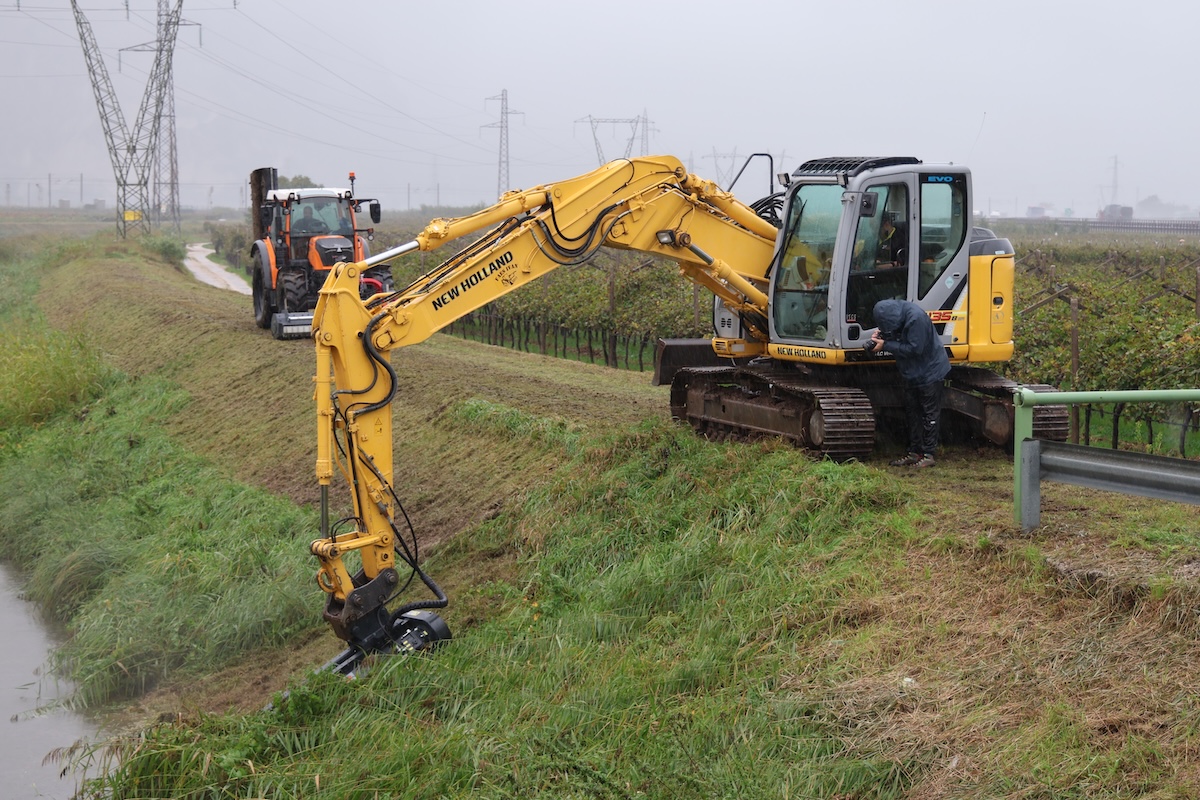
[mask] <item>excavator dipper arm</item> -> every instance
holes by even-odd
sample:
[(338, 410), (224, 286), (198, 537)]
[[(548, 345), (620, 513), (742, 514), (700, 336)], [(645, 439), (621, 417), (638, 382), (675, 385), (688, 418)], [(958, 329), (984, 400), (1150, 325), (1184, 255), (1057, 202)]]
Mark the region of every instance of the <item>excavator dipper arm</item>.
[[(450, 635), (443, 622), (428, 610), (446, 605), (445, 595), (417, 564), (415, 545), (400, 534), (407, 522), (392, 489), (393, 461), (392, 402), (398, 390), (398, 378), (388, 359), (391, 350), (419, 343), (461, 317), (559, 267), (584, 262), (601, 247), (633, 250), (672, 259), (686, 277), (704, 286), (741, 314), (752, 337), (767, 340), (767, 280), (777, 229), (716, 185), (688, 174), (679, 160), (667, 156), (616, 161), (573, 179), (506, 194), (496, 205), (462, 218), (433, 220), (412, 242), (366, 261), (335, 265), (321, 290), (313, 321), (317, 360), (316, 389), (318, 424), (317, 477), (322, 489), (322, 529), (310, 550), (321, 562), (316, 580), (327, 596), (325, 618), (350, 648), (335, 668), (347, 672), (362, 653), (391, 649), (414, 650)], [(359, 292), (359, 277), (372, 264), (412, 250), (430, 251), (484, 229), (481, 237), (406, 288), (362, 301)], [(328, 490), (336, 465), (352, 490), (353, 516), (334, 526), (329, 525)], [(401, 589), (397, 558), (428, 587), (437, 599), (410, 603), (391, 613), (386, 608)], [(352, 572), (345, 558), (352, 553), (362, 567)]]

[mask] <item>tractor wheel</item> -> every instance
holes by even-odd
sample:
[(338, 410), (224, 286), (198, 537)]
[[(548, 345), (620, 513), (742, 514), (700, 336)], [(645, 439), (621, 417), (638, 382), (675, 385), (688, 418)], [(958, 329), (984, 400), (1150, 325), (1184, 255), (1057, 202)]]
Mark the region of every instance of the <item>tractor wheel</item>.
[(395, 285), (390, 266), (381, 266), (370, 271), (366, 274), (377, 279), (382, 283), (382, 292), (389, 293), (395, 291)]
[(396, 281), (391, 276), (391, 266), (378, 266), (363, 273), (362, 277), (376, 279), (383, 288), (379, 291), (396, 291)]
[(270, 328), (272, 316), (275, 310), (272, 300), (273, 294), (270, 288), (265, 283), (264, 269), (259, 254), (255, 253), (253, 261), (252, 284), (252, 292), (254, 316), (257, 326), (263, 329)]
[(281, 273), (279, 277), (278, 297), (279, 301), (279, 310), (289, 312), (303, 312), (309, 310), (306, 276), (302, 272), (290, 271)]

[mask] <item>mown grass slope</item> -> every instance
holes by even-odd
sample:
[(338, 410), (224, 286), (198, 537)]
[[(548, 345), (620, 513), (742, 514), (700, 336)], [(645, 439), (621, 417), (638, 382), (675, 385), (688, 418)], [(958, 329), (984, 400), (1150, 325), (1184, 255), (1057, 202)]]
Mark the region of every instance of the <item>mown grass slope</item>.
[[(38, 301), (53, 325), (86, 330), (89, 338), (119, 369), (134, 376), (154, 374), (179, 385), (191, 398), (187, 411), (167, 421), (167, 428), (189, 447), (234, 471), (237, 476), (303, 503), (316, 501), (315, 462), (314, 357), (309, 341), (278, 342), (254, 326), (249, 298), (199, 284), (179, 266), (150, 265), (129, 257), (123, 244), (74, 244), (50, 280), (43, 281)], [(451, 406), (469, 398), (504, 402), (534, 414), (556, 416), (598, 429), (624, 425), (652, 416), (666, 417), (665, 389), (650, 387), (645, 377), (487, 347), (440, 336), (424, 346), (406, 349), (394, 359), (402, 386), (395, 408), (397, 479), (410, 513), (420, 518), (419, 530), (432, 543), (460, 530), (524, 487), (514, 477), (545, 472), (538, 462), (554, 455), (489, 441), (486, 465), (478, 462), (479, 445), (450, 425), (431, 424)]]
[[(639, 376), (437, 338), (394, 356), (406, 389), (397, 405), (397, 486), (426, 542), (440, 542), (427, 565), (452, 596), (446, 615), (457, 638), (435, 655), (382, 662), (362, 681), (302, 680), (268, 712), (208, 716), (198, 699), (177, 720), (111, 746), (123, 766), (91, 791), (114, 797), (979, 797), (1191, 797), (1200, 789), (1197, 752), (1196, 532), (1196, 509), (1048, 486), (1043, 528), (1025, 537), (1011, 520), (1011, 469), (1004, 454), (961, 446), (947, 452), (937, 468), (911, 475), (868, 464), (820, 464), (775, 443), (713, 445), (666, 421), (664, 393)], [(50, 320), (66, 327), (79, 325), (122, 371), (186, 391), (187, 399), (155, 419), (174, 441), (246, 481), (307, 504), (312, 498), (312, 352), (306, 343), (278, 343), (253, 327), (247, 299), (198, 285), (172, 267), (113, 245), (74, 247), (47, 271), (38, 302)], [(258, 577), (227, 568), (228, 592)], [(242, 697), (266, 700), (262, 680)]]

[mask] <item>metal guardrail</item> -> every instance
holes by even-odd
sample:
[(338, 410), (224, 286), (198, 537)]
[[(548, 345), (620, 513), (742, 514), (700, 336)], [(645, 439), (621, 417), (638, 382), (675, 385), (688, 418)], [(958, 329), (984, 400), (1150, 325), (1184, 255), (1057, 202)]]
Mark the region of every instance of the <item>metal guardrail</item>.
[(1014, 517), (1026, 532), (1040, 525), (1040, 483), (1045, 479), (1119, 492), (1200, 505), (1200, 463), (1185, 459), (1035, 440), (1032, 436), (1034, 406), (1051, 404), (1070, 405), (1074, 404), (1200, 401), (1200, 389), (1166, 390), (1066, 392), (1034, 392), (1023, 387), (1015, 394)]
[(1193, 234), (1200, 233), (1200, 220), (1192, 219), (1170, 219), (1166, 220), (1130, 219), (1103, 220), (1094, 218), (1072, 217), (1013, 217), (986, 218), (980, 222), (984, 227), (993, 228), (1002, 231), (1007, 227), (1029, 230), (1051, 229), (1064, 232), (1085, 233), (1092, 231), (1140, 233), (1179, 234)]
[(1147, 220), (1131, 219), (1129, 220), (1100, 220), (1090, 221), (1087, 226), (1087, 230), (1144, 233), (1160, 233), (1193, 234), (1200, 232), (1200, 220)]

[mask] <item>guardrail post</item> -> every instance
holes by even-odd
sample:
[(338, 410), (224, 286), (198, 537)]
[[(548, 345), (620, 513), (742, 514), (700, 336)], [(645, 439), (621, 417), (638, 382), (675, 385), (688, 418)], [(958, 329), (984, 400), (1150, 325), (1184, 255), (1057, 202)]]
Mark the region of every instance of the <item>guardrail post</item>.
[(1040, 525), (1041, 487), (1041, 440), (1029, 439), (1022, 442), (1019, 459), (1021, 466), (1020, 473), (1021, 491), (1017, 503), (1019, 520), (1023, 532), (1029, 532)]
[(1014, 512), (1016, 521), (1021, 523), (1021, 515), (1023, 486), (1022, 482), (1024, 445), (1033, 440), (1033, 422), (1034, 406), (1025, 402), (1024, 392), (1029, 391), (1024, 389), (1014, 398)]

